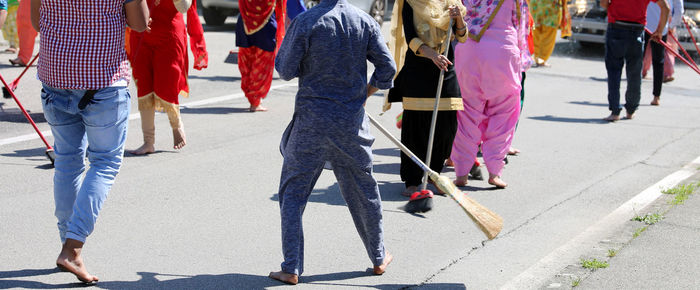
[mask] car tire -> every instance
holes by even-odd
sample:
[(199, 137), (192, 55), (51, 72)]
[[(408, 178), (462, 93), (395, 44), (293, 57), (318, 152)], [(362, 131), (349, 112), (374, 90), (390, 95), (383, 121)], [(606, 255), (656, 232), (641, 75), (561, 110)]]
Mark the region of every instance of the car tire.
[(369, 14), (381, 25), (383, 23), (384, 17), (386, 10), (386, 5), (387, 1), (385, 0), (374, 0), (372, 3)]
[(223, 13), (219, 10), (215, 8), (206, 8), (202, 7), (202, 14), (206, 24), (208, 25), (217, 26), (223, 25), (228, 15)]

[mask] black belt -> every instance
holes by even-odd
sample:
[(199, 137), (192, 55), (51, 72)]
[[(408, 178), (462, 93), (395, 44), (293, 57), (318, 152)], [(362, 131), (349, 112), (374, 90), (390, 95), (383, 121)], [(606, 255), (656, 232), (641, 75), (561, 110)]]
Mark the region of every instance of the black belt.
[(85, 108), (88, 104), (92, 102), (94, 96), (98, 90), (87, 90), (84, 95), (79, 102), (78, 107), (81, 110), (85, 109)]
[(639, 23), (622, 21), (617, 21), (613, 23), (609, 23), (609, 27), (611, 27), (616, 29), (620, 29), (634, 31), (640, 32), (644, 30), (645, 26), (643, 24)]

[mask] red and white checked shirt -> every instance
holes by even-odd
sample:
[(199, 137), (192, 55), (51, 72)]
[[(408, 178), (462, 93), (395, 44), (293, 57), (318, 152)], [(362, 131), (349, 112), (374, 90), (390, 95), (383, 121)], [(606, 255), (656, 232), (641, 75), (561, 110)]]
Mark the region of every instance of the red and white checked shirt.
[(38, 76), (41, 81), (48, 86), (60, 89), (99, 89), (110, 86), (118, 80), (130, 80), (130, 69), (125, 50), (125, 38), (126, 18), (124, 10), (125, 0), (42, 0), (40, 8), (40, 57), (38, 63)]

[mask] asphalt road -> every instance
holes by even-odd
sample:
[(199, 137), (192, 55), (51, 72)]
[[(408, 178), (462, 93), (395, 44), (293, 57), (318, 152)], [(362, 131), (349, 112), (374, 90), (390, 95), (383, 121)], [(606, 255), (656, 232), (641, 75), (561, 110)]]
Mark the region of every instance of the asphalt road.
[[(505, 221), (504, 229), (496, 239), (489, 242), (457, 205), (447, 197), (435, 197), (435, 210), (424, 215), (410, 215), (401, 210), (407, 198), (400, 196), (399, 151), (375, 129), (375, 176), (380, 184), (384, 206), (386, 246), (396, 258), (384, 276), (369, 275), (370, 264), (330, 171), (323, 172), (316, 186), (305, 214), (306, 262), (301, 288), (323, 288), (357, 287), (387, 289), (408, 288), (461, 289), (500, 288), (648, 187), (700, 155), (699, 88), (697, 76), (687, 68), (677, 65), (676, 80), (664, 86), (661, 107), (651, 107), (651, 81), (643, 81), (642, 104), (635, 119), (610, 124), (600, 120), (608, 115), (603, 51), (583, 49), (562, 41), (551, 61), (552, 67), (530, 69), (527, 77), (525, 106), (513, 145), (523, 151), (519, 156), (511, 157), (502, 177), (510, 184), (506, 190), (494, 190), (484, 181), (474, 181), (462, 189), (474, 199), (501, 215)], [(157, 153), (143, 157), (128, 156), (83, 252), (90, 271), (102, 279), (97, 287), (111, 289), (209, 289), (228, 288), (251, 289), (283, 286), (265, 276), (269, 271), (278, 270), (281, 259), (280, 226), (277, 193), (282, 159), (277, 148), (280, 137), (292, 114), (296, 82), (273, 81), (273, 89), (263, 103), (271, 110), (264, 113), (246, 113), (248, 104), (240, 91), (240, 75), (236, 66), (222, 62), (234, 44), (233, 22), (221, 28), (207, 28), (205, 34), (210, 55), (210, 67), (203, 71), (190, 71), (191, 98), (180, 101), (189, 144), (181, 151), (172, 150), (172, 139), (165, 114), (156, 115)], [(55, 271), (53, 262), (60, 248), (53, 212), (52, 173), (40, 140), (20, 137), (34, 134), (11, 100), (1, 99), (0, 106), (0, 262), (0, 288), (62, 288), (75, 286), (73, 276)], [(39, 83), (31, 72), (21, 80), (17, 93), (43, 131), (48, 129), (39, 104)], [(378, 95), (369, 99), (366, 109), (395, 134), (394, 117), (401, 111), (400, 104), (379, 117), (382, 98)], [(130, 121), (127, 148), (132, 150), (141, 144), (140, 120)], [(1, 55), (0, 74), (12, 79), (21, 69), (5, 66), (10, 55)], [(536, 288), (543, 285), (533, 282), (520, 288)], [(454, 172), (449, 168), (444, 174), (454, 179)]]

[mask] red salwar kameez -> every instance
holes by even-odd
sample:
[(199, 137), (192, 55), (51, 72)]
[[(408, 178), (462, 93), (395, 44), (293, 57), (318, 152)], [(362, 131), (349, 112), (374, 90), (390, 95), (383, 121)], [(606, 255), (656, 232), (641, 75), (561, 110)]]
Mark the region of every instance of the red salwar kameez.
[(136, 83), (139, 102), (138, 106), (142, 116), (142, 125), (144, 133), (144, 143), (153, 145), (154, 141), (154, 127), (151, 115), (154, 110), (166, 112), (173, 130), (180, 129), (182, 125), (179, 109), (179, 97), (189, 97), (189, 89), (187, 81), (188, 71), (187, 36), (190, 35), (190, 46), (195, 60), (194, 68), (200, 70), (207, 67), (208, 60), (202, 27), (196, 9), (196, 0), (192, 1), (191, 5), (187, 11), (187, 26), (182, 15), (177, 9), (175, 3), (179, 5), (183, 0), (146, 0), (149, 8), (151, 18), (150, 31), (140, 33), (130, 30), (128, 40), (128, 52), (133, 71), (133, 77)]
[[(238, 58), (238, 64), (241, 75), (241, 87), (251, 106), (251, 110), (260, 106), (261, 99), (265, 98), (270, 89), (274, 68), (275, 54), (284, 37), (285, 29), (284, 21), (286, 17), (286, 0), (277, 0), (273, 3), (268, 0), (239, 1), (240, 16), (238, 25), (243, 24), (243, 29), (237, 28), (237, 32), (242, 32), (246, 35), (237, 33), (237, 38), (245, 38), (245, 40), (237, 39), (237, 43), (239, 47)], [(273, 13), (275, 17), (271, 20)]]

